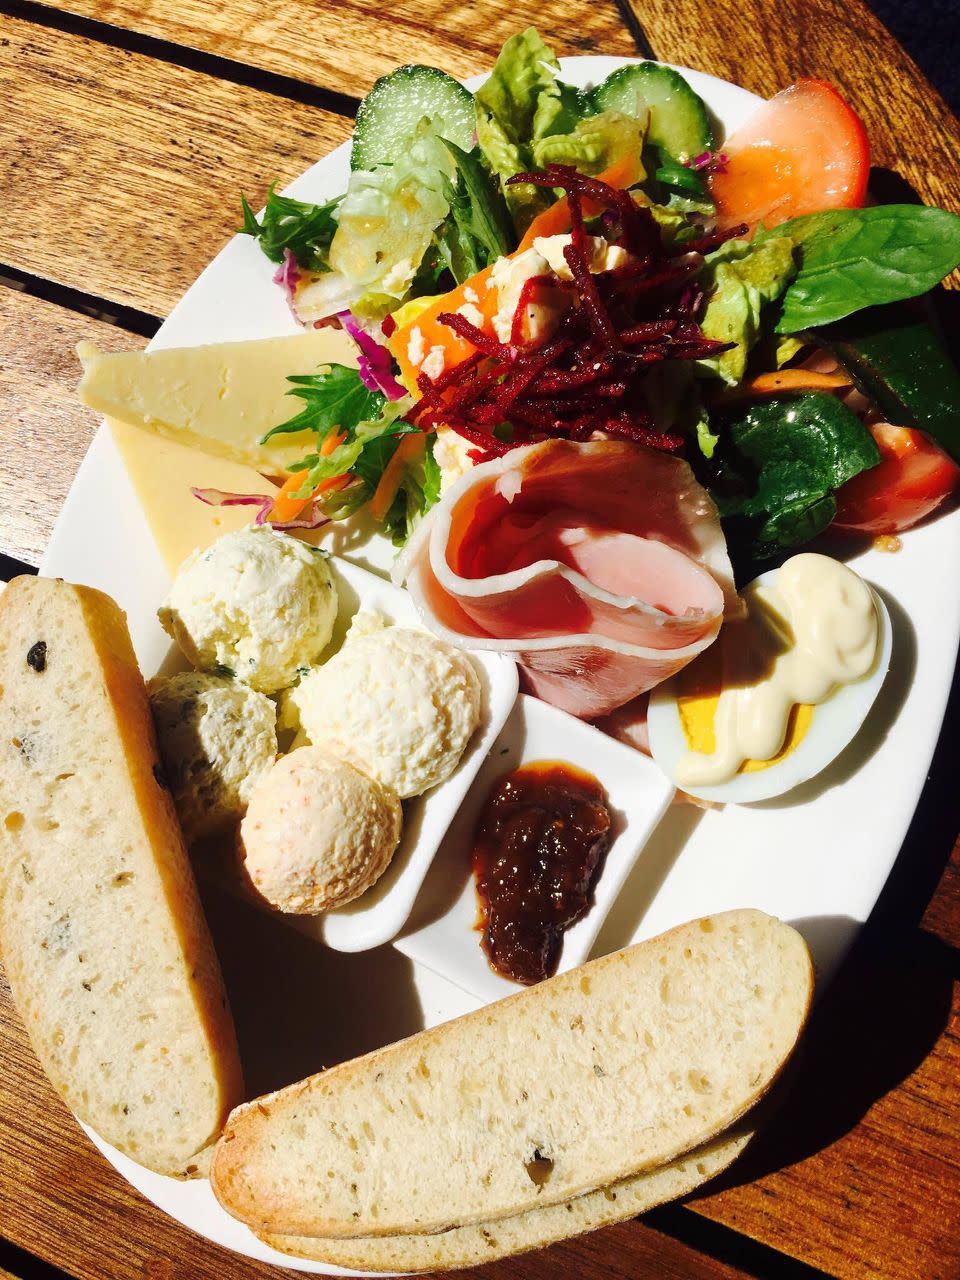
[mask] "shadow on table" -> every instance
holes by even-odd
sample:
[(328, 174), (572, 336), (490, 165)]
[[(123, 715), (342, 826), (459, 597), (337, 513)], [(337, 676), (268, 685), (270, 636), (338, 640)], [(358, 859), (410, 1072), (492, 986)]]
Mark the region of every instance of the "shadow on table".
[(204, 904), (221, 964), (235, 1020), (249, 1098), (294, 1082), (312, 1073), (410, 1035), (424, 1027), (424, 1017), (414, 982), (412, 962), (388, 945), (362, 954), (343, 954), (319, 945), (287, 924), (227, 895), (204, 889)]
[[(815, 1009), (800, 1050), (785, 1078), (757, 1112), (758, 1136), (737, 1164), (705, 1189), (705, 1195), (747, 1182), (811, 1156), (854, 1128), (871, 1106), (915, 1071), (935, 1045), (949, 1020), (954, 983), (960, 978), (960, 950), (918, 926), (943, 873), (960, 826), (960, 791), (956, 784), (956, 742), (960, 727), (960, 676), (955, 678), (941, 737), (922, 796), (893, 871), (871, 917)], [(844, 916), (793, 921), (817, 953), (839, 953), (855, 933), (855, 924)]]

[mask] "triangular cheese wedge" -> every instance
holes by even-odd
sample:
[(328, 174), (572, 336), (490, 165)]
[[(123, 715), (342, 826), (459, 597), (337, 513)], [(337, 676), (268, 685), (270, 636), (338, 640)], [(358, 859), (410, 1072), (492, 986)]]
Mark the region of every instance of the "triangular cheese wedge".
[(316, 446), (316, 436), (308, 432), (282, 436), (264, 446), (258, 442), (267, 431), (297, 414), (303, 403), (289, 394), (288, 376), (314, 373), (327, 362), (356, 366), (356, 347), (344, 331), (324, 327), (285, 337), (141, 352), (104, 353), (86, 341), (76, 347), (85, 370), (77, 391), (82, 403), (117, 421), (136, 426), (232, 462), (278, 475)]

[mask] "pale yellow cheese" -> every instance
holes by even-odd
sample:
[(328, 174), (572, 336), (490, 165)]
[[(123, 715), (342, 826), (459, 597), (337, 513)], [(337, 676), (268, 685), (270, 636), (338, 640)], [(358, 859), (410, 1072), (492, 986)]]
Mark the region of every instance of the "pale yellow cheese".
[(176, 440), (207, 453), (277, 475), (316, 446), (314, 433), (287, 434), (264, 446), (258, 442), (267, 431), (298, 413), (303, 403), (291, 395), (287, 376), (312, 373), (327, 362), (356, 365), (356, 349), (349, 335), (338, 329), (312, 329), (287, 337), (140, 352), (103, 353), (86, 341), (76, 347), (85, 370), (77, 392), (83, 403), (110, 418)]
[(258, 510), (250, 506), (215, 507), (205, 504), (191, 494), (190, 487), (215, 488), (238, 493), (275, 493), (277, 487), (251, 467), (210, 455), (144, 429), (108, 419), (111, 431), (144, 514), (165, 564), (172, 576), (191, 550), (208, 546), (222, 535), (251, 523)]

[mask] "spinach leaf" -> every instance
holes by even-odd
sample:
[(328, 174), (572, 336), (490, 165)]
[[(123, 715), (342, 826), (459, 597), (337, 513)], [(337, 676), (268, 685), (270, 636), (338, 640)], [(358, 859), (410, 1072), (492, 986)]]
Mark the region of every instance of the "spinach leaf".
[(448, 182), (445, 194), (451, 208), (436, 237), (436, 247), (440, 256), (459, 285), (500, 257), (509, 253), (516, 243), (511, 220), (502, 194), (483, 164), (478, 147), (467, 153), (454, 143), (444, 139), (444, 143), (456, 163), (457, 169), (456, 183)]
[(761, 228), (756, 243), (786, 234), (800, 246), (801, 268), (784, 296), (782, 312), (775, 329), (780, 333), (791, 333), (835, 321), (863, 308), (913, 297), (933, 288), (960, 263), (960, 217), (943, 210), (915, 205), (886, 205), (860, 209), (842, 209), (806, 215), (788, 221), (768, 232)]
[(777, 399), (753, 406), (740, 418), (728, 424), (726, 435), (733, 469), (739, 472), (746, 493), (716, 499), (722, 516), (748, 518), (755, 526), (755, 538), (762, 543), (791, 547), (808, 541), (828, 526), (836, 511), (834, 491), (856, 474), (877, 464), (881, 458), (875, 441), (854, 413), (840, 401), (825, 393), (809, 393), (798, 397)]
[(277, 194), (271, 185), (262, 221), (258, 221), (245, 197), (241, 195), (243, 226), (240, 231), (257, 239), (264, 254), (273, 262), (283, 263), (285, 249), (290, 249), (299, 266), (308, 271), (325, 272), (330, 270), (328, 259), (330, 245), (337, 228), (336, 211), (342, 197), (320, 205), (300, 201)]
[(348, 431), (361, 422), (378, 417), (384, 408), (385, 398), (380, 392), (367, 390), (357, 370), (338, 364), (330, 364), (314, 374), (287, 377), (291, 387), (289, 394), (304, 401), (305, 407), (288, 421), (274, 427), (262, 437), (261, 443), (265, 443), (275, 436), (309, 430), (316, 431), (320, 445), (331, 430)]

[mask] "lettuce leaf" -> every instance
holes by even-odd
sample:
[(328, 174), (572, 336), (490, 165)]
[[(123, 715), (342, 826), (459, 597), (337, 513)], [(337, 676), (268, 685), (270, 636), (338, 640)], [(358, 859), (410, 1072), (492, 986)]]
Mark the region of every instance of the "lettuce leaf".
[(598, 174), (627, 155), (639, 155), (642, 150), (645, 132), (645, 121), (614, 111), (609, 111), (579, 120), (570, 133), (552, 135), (532, 141), (530, 148), (534, 165), (540, 169), (553, 163), (573, 166), (581, 172), (593, 176)]
[(704, 283), (712, 290), (701, 324), (704, 333), (708, 338), (736, 344), (730, 350), (698, 362), (699, 367), (719, 376), (727, 385), (737, 385), (743, 378), (749, 353), (761, 336), (764, 306), (779, 299), (796, 273), (793, 241), (784, 235), (755, 246), (743, 241), (729, 241), (708, 257)]
[[(502, 181), (534, 166), (532, 143), (549, 136), (571, 132), (584, 112), (580, 92), (558, 80), (559, 62), (554, 52), (532, 27), (506, 41), (489, 78), (476, 94), (478, 144), (492, 170)], [(537, 213), (551, 202), (551, 193), (523, 184), (505, 189), (506, 200), (518, 230), (522, 231)]]

